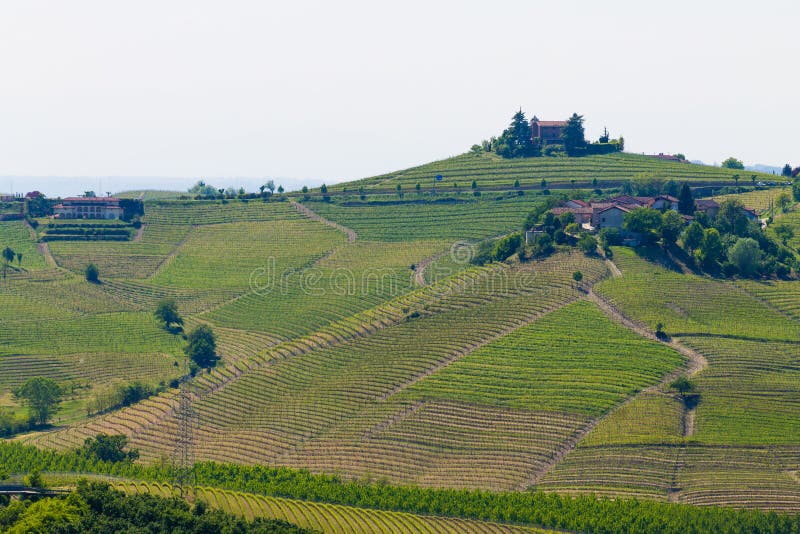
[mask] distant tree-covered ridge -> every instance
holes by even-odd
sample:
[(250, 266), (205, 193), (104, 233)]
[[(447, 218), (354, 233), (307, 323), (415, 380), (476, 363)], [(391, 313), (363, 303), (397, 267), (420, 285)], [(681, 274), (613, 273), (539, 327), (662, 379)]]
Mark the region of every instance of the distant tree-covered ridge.
[(505, 158), (520, 158), (545, 156), (558, 157), (568, 156), (573, 157), (620, 152), (624, 150), (624, 141), (621, 136), (617, 139), (611, 139), (608, 130), (604, 127), (604, 134), (595, 142), (588, 142), (585, 138), (584, 117), (575, 113), (565, 121), (540, 121), (536, 116), (529, 121), (521, 109), (512, 116), (511, 124), (499, 135), (472, 146), (471, 151), (476, 154), (483, 152), (493, 152)]

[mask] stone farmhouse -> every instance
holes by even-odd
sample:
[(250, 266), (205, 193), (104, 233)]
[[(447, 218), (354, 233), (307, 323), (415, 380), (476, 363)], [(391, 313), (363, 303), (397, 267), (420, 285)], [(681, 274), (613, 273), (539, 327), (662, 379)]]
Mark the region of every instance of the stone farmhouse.
[(70, 197), (62, 200), (62, 202), (54, 207), (54, 213), (56, 218), (67, 219), (120, 219), (123, 214), (123, 209), (120, 205), (120, 199), (113, 197)]
[(625, 215), (636, 208), (645, 207), (660, 210), (677, 210), (678, 204), (678, 199), (668, 195), (661, 195), (654, 197), (636, 197), (628, 195), (622, 195), (600, 202), (587, 203), (581, 200), (571, 200), (566, 202), (564, 206), (551, 209), (556, 216), (567, 212), (574, 213), (576, 222), (586, 229), (591, 231), (606, 228), (622, 228)]
[(562, 133), (567, 124), (567, 121), (540, 121), (535, 115), (530, 122), (532, 137), (534, 139), (538, 139), (546, 144), (551, 144), (562, 143)]

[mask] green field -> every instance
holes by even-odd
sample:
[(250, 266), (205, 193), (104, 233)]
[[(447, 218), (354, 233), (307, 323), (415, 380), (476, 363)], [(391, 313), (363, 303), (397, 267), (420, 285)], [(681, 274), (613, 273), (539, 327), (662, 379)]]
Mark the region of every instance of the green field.
[(46, 267), (46, 262), (36, 246), (36, 242), (29, 229), (25, 227), (22, 221), (6, 221), (0, 223), (0, 249), (4, 249), (9, 246), (16, 254), (22, 254), (22, 259), (21, 263), (15, 259), (12, 265), (19, 268), (26, 269), (40, 269)]

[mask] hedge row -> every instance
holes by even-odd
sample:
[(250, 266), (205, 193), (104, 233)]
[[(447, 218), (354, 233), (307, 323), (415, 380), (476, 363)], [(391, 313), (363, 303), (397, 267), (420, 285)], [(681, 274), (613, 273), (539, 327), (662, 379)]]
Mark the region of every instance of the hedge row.
[(55, 241), (130, 241), (130, 234), (125, 235), (45, 235), (40, 238), (40, 241), (44, 242)]

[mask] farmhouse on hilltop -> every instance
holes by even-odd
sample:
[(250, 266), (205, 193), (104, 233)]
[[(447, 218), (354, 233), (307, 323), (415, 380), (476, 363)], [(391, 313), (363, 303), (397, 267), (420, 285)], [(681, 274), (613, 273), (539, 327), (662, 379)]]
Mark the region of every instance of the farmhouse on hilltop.
[(567, 121), (540, 121), (535, 115), (530, 123), (532, 135), (532, 139), (537, 139), (548, 144), (561, 143), (563, 130), (567, 126)]
[(123, 209), (120, 205), (120, 199), (113, 197), (70, 197), (65, 199), (59, 204), (53, 207), (56, 218), (71, 219), (120, 219), (123, 214)]

